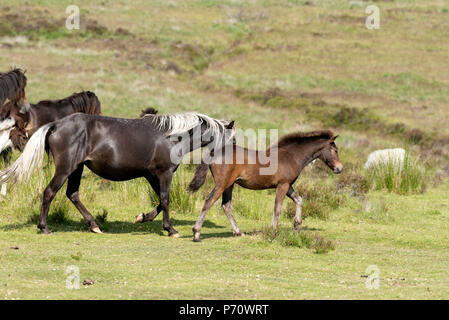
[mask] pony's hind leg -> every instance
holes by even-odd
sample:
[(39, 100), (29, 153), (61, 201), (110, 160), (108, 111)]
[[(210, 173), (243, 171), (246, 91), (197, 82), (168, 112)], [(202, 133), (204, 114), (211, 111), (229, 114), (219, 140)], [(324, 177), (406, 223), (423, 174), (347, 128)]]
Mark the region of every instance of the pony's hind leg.
[(281, 213), (282, 208), (282, 204), (286, 194), (287, 194), (289, 187), (290, 187), (288, 183), (286, 184), (279, 184), (276, 189), (276, 195), (275, 202), (273, 219), (271, 225), (272, 228), (277, 229), (280, 215)]
[(83, 171), (84, 164), (80, 164), (76, 170), (68, 177), (68, 181), (67, 186), (66, 195), (75, 206), (81, 214), (83, 216), (84, 220), (89, 227), (90, 231), (97, 233), (102, 233), (98, 226), (93, 217), (85, 207), (82, 203), (79, 198), (79, 188)]
[(48, 221), (48, 213), (50, 205), (54, 198), (56, 194), (62, 186), (68, 177), (68, 174), (59, 173), (57, 169), (55, 174), (49, 184), (45, 189), (43, 195), (42, 205), (40, 211), (40, 215), (38, 223), (38, 228), (45, 234), (49, 234), (52, 232), (48, 228), (47, 219)]
[(300, 231), (301, 226), (302, 222), (302, 198), (296, 193), (292, 187), (291, 185), (287, 193), (287, 196), (295, 202), (296, 206), (296, 213), (294, 219), (294, 229), (298, 231)]
[(222, 188), (215, 186), (211, 193), (208, 196), (205, 202), (201, 212), (192, 230), (193, 230), (194, 234), (194, 238), (193, 241), (198, 242), (200, 242), (200, 231), (203, 223), (205, 219), (207, 213), (214, 203), (216, 202), (223, 192), (223, 188)]
[(233, 229), (233, 232), (234, 236), (242, 236), (243, 234), (240, 230), (232, 214), (232, 197), (233, 185), (232, 185), (225, 190), (222, 195), (222, 207)]

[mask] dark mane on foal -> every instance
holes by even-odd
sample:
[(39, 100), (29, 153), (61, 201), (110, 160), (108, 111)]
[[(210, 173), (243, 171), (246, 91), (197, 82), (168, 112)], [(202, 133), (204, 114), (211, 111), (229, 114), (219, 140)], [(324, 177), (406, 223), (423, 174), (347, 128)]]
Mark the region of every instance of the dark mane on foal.
[(27, 83), (27, 79), (24, 74), (25, 72), (20, 69), (16, 68), (6, 73), (0, 73), (0, 106), (2, 106), (5, 101), (8, 97), (11, 102), (16, 103), (19, 99), (23, 97), (25, 88)]
[(301, 132), (297, 132), (288, 134), (281, 137), (278, 142), (278, 146), (280, 147), (288, 145), (288, 144), (301, 142), (308, 139), (330, 139), (334, 137), (333, 131), (329, 130), (319, 130), (321, 131)]
[(93, 92), (89, 91), (83, 91), (81, 92), (72, 94), (72, 95), (63, 99), (53, 101), (51, 100), (42, 100), (37, 104), (45, 104), (49, 105), (54, 103), (61, 104), (70, 103), (74, 108), (74, 109), (80, 112), (88, 114), (101, 114), (101, 104), (97, 96)]

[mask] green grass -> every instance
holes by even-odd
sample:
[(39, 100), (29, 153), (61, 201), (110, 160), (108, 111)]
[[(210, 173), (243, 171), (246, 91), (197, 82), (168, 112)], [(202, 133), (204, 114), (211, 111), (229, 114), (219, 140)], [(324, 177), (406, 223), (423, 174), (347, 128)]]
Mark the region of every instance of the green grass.
[[(53, 173), (52, 165), (27, 184), (11, 187), (0, 212), (0, 298), (7, 299), (182, 299), (448, 299), (447, 269), (449, 233), (447, 229), (449, 180), (447, 168), (449, 132), (447, 124), (449, 75), (440, 68), (448, 63), (447, 6), (439, 0), (415, 1), (401, 0), (381, 3), (381, 30), (367, 30), (364, 26), (364, 9), (344, 1), (314, 1), (317, 5), (305, 5), (306, 1), (134, 1), (125, 8), (121, 2), (84, 0), (79, 4), (84, 24), (79, 32), (64, 30), (66, 2), (51, 0), (35, 2), (18, 0), (13, 3), (0, 1), (0, 72), (14, 65), (28, 70), (27, 96), (32, 104), (42, 99), (60, 99), (82, 89), (94, 91), (100, 98), (104, 115), (134, 118), (146, 107), (156, 107), (160, 113), (196, 111), (216, 117), (236, 120), (237, 128), (278, 128), (280, 135), (294, 131), (331, 128), (341, 137), (336, 141), (345, 169), (339, 177), (319, 162), (305, 169), (294, 186), (304, 200), (302, 232), (292, 231), (295, 206), (289, 198), (284, 200), (279, 232), (265, 228), (273, 219), (274, 191), (251, 191), (235, 186), (233, 197), (233, 214), (245, 237), (235, 237), (218, 201), (208, 214), (202, 230), (203, 243), (192, 243), (192, 228), (212, 185), (211, 178), (196, 195), (184, 191), (193, 174), (191, 166), (181, 166), (174, 178), (171, 196), (171, 219), (183, 238), (171, 239), (162, 229), (161, 215), (149, 223), (133, 225), (134, 216), (153, 210), (158, 201), (145, 179), (106, 183), (85, 168), (79, 195), (104, 232), (103, 236), (89, 233), (79, 213), (66, 197), (64, 185), (51, 206), (49, 219), (50, 237), (38, 234), (36, 226), (43, 189)], [(422, 166), (411, 157), (402, 171), (365, 172), (362, 168), (368, 154), (374, 150), (402, 146), (422, 158)], [(66, 288), (67, 266), (79, 267), (81, 284), (87, 277), (95, 283), (73, 291)], [(375, 264), (381, 272), (380, 290), (366, 289), (366, 268)]]
[(385, 162), (382, 162), (367, 170), (368, 179), (371, 183), (374, 189), (378, 190), (383, 189), (400, 194), (417, 193), (421, 193), (425, 191), (427, 176), (426, 178), (425, 168), (420, 158), (412, 155), (406, 151), (402, 165), (398, 165), (397, 161), (390, 160)]

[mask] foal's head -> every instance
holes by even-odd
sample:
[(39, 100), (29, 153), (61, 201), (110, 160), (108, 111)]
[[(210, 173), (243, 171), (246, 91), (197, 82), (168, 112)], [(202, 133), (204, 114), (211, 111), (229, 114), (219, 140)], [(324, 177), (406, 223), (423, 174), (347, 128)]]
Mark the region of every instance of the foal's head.
[(338, 174), (342, 172), (343, 168), (343, 166), (338, 156), (338, 149), (335, 143), (335, 139), (339, 136), (338, 135), (336, 136), (332, 136), (331, 138), (324, 142), (324, 145), (319, 154), (318, 158), (326, 164), (334, 173)]

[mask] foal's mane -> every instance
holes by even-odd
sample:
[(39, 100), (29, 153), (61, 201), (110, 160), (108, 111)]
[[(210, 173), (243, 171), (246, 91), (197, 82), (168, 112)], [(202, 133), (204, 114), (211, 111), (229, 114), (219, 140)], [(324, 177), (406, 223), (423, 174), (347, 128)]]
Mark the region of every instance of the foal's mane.
[(2, 106), (4, 102), (7, 98), (14, 103), (22, 97), (22, 92), (26, 86), (27, 80), (26, 76), (24, 74), (25, 72), (20, 69), (16, 68), (6, 73), (0, 73), (0, 106)]
[(54, 103), (59, 104), (63, 104), (68, 103), (72, 105), (76, 111), (89, 114), (101, 114), (101, 104), (97, 96), (93, 92), (89, 91), (84, 91), (72, 94), (71, 96), (58, 100), (42, 100), (37, 104), (45, 104), (50, 105)]
[(309, 139), (331, 139), (335, 136), (331, 130), (318, 130), (320, 131), (302, 132), (297, 132), (288, 134), (281, 137), (278, 141), (277, 145), (280, 147), (288, 145), (294, 143), (299, 143), (305, 141)]
[(165, 114), (158, 115), (154, 113), (148, 113), (142, 116), (145, 118), (151, 118), (152, 122), (157, 125), (158, 129), (165, 131), (166, 135), (169, 136), (184, 133), (202, 124), (207, 125), (207, 131), (209, 131), (212, 136), (217, 136), (222, 134), (226, 128), (224, 127), (231, 122), (224, 120), (219, 120), (200, 113), (188, 112), (187, 113)]

